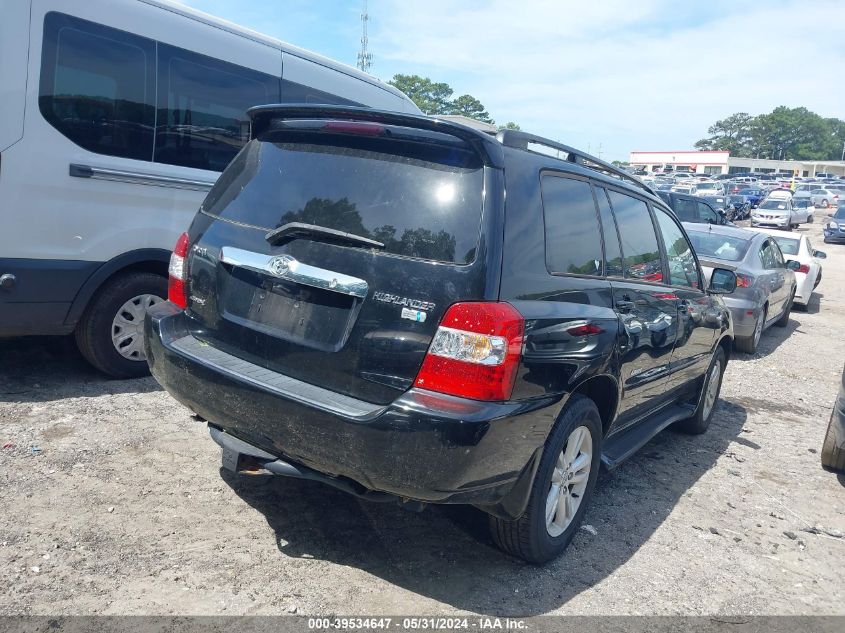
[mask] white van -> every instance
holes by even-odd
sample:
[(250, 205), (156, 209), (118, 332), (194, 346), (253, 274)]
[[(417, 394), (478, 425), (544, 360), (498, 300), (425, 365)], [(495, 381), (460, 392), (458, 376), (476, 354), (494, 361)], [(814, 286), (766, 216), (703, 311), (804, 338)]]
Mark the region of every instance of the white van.
[(167, 263), (176, 238), (186, 228), (213, 182), (249, 136), (248, 107), (269, 103), (314, 103), (358, 105), (419, 114), (419, 109), (400, 91), (352, 68), (166, 0), (4, 0), (0, 26), (0, 336), (74, 333), (82, 354), (96, 367), (116, 377), (136, 376), (147, 372), (141, 332), (145, 308), (167, 296)]

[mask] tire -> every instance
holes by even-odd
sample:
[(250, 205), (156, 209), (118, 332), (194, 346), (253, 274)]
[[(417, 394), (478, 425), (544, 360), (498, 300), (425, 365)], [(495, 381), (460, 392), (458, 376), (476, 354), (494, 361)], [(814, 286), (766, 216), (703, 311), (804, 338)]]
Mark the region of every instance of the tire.
[[(767, 307), (765, 307), (755, 323), (755, 327), (754, 334), (749, 337), (736, 337), (734, 341), (734, 347), (739, 351), (748, 354), (753, 354), (756, 352), (765, 324), (767, 313)], [(758, 333), (758, 327), (760, 328)]]
[(824, 468), (845, 473), (845, 451), (843, 448), (842, 443), (837, 441), (834, 422), (834, 417), (837, 411), (832, 412), (821, 451), (821, 463)]
[[(78, 348), (87, 361), (101, 371), (115, 378), (135, 378), (148, 374), (149, 370), (143, 350), (143, 330), (134, 327), (140, 318), (140, 328), (143, 328), (143, 314), (146, 310), (146, 304), (151, 305), (165, 300), (167, 296), (167, 278), (156, 274), (147, 272), (131, 272), (116, 277), (110, 280), (99, 289), (86, 308), (75, 330), (75, 336)], [(125, 309), (122, 315), (123, 327), (117, 321), (120, 312), (133, 299), (139, 299), (149, 295), (155, 299), (145, 299), (133, 304), (134, 314)], [(126, 337), (122, 344), (126, 355), (120, 353), (113, 341), (113, 333), (119, 336), (125, 333)]]
[(673, 426), (679, 431), (690, 434), (703, 434), (708, 429), (716, 403), (719, 397), (723, 377), (726, 366), (726, 360), (724, 350), (720, 344), (716, 349), (702, 381), (702, 387), (697, 400), (695, 413), (690, 417), (678, 422)]
[(816, 279), (814, 283), (813, 289), (815, 290), (819, 285), (822, 279), (822, 270), (819, 270), (819, 272)]
[[(520, 518), (510, 521), (490, 516), (490, 528), (492, 537), (497, 546), (509, 554), (533, 564), (542, 564), (554, 559), (564, 551), (578, 529), (592, 494), (600, 465), (602, 426), (598, 410), (593, 400), (576, 393), (570, 399), (554, 426), (547, 440), (531, 490), (526, 510)], [(550, 528), (546, 518), (546, 508), (552, 492), (553, 478), (556, 473), (559, 459), (570, 438), (581, 427), (590, 433), (591, 447), (590, 469), (575, 512), (563, 531), (555, 535), (549, 532), (564, 527), (552, 522)], [(558, 518), (556, 511), (551, 519)], [(573, 493), (568, 499), (577, 498)], [(564, 487), (569, 490), (569, 483)]]
[(795, 294), (796, 290), (793, 290), (781, 316), (775, 324), (779, 327), (786, 327), (789, 321), (790, 315), (794, 302)]

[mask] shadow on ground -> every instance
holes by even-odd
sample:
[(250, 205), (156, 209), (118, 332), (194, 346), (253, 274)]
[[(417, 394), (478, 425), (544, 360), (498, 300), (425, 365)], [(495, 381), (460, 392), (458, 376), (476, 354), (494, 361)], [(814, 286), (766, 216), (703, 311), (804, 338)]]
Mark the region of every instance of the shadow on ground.
[[(765, 357), (774, 352), (780, 344), (787, 340), (790, 336), (797, 335), (803, 335), (800, 318), (802, 313), (796, 309), (791, 314), (788, 323), (785, 327), (780, 327), (774, 324), (768, 327), (762, 334), (757, 350), (754, 354), (746, 354), (735, 349), (731, 356), (731, 361), (739, 361), (741, 362)], [(813, 298), (810, 303), (812, 311), (813, 302), (817, 300)]]
[(221, 476), (241, 498), (264, 515), (275, 536), (280, 553), (279, 566), (284, 567), (284, 557), (316, 558), (359, 568), (404, 589), (449, 604), (458, 609), (503, 616), (525, 616), (547, 613), (560, 607), (582, 591), (598, 583), (623, 564), (654, 534), (686, 491), (725, 453), (731, 443), (744, 441), (739, 435), (747, 417), (744, 407), (721, 400), (708, 433), (693, 437), (666, 430), (613, 473), (601, 475), (584, 523), (594, 526), (596, 535), (581, 529), (562, 558), (542, 568), (527, 565), (496, 550), (487, 533), (487, 516), (469, 507), (432, 506), (418, 515), (393, 505), (365, 502), (317, 482), (280, 478), (239, 476), (221, 469)]
[(79, 352), (72, 337), (44, 337), (0, 339), (0, 402), (42, 402), (81, 396), (90, 397), (122, 393), (143, 393), (160, 390), (159, 385), (151, 378), (128, 380), (117, 380), (109, 378), (89, 365)]

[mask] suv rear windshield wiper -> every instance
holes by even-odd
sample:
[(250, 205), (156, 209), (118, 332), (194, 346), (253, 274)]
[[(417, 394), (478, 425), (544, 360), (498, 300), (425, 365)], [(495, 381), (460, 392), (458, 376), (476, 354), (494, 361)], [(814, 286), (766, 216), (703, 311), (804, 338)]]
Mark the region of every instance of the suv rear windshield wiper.
[(264, 238), (272, 245), (277, 245), (291, 239), (302, 238), (354, 246), (362, 246), (379, 249), (384, 249), (384, 243), (362, 236), (316, 225), (296, 222), (292, 222), (283, 225), (267, 233)]

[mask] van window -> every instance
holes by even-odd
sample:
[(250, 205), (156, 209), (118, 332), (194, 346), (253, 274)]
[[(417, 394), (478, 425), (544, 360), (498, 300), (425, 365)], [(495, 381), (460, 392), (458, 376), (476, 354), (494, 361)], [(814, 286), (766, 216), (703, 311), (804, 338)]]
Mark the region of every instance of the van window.
[(622, 277), (624, 273), (621, 249), (615, 220), (607, 198), (607, 193), (604, 188), (596, 187), (595, 192), (601, 219), (605, 253), (605, 274), (608, 276)]
[(654, 227), (648, 207), (644, 201), (609, 189), (609, 197), (616, 218), (624, 256), (625, 277), (655, 282), (663, 282), (662, 260)]
[(564, 273), (588, 275), (601, 275), (603, 258), (599, 224), (591, 186), (588, 182), (555, 176), (546, 175), (541, 178), (541, 186), (545, 223), (545, 244), (547, 269), (553, 273)]
[(301, 84), (287, 80), (282, 80), (281, 87), (281, 103), (346, 105), (357, 106), (364, 105), (353, 101)]
[(135, 35), (51, 11), (45, 18), (39, 98), (39, 107), (45, 119), (65, 136), (81, 147), (97, 153), (149, 161), (153, 147), (155, 76), (155, 42)]
[(158, 44), (159, 65), (157, 129), (154, 162), (218, 171), (222, 171), (249, 138), (249, 119), (245, 112), (250, 107), (278, 101), (280, 79), (275, 77), (168, 45)]

